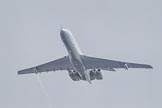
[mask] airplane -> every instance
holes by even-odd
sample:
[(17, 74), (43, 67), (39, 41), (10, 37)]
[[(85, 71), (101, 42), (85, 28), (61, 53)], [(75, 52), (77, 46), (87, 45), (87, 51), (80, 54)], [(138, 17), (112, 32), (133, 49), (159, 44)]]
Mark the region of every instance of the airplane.
[(70, 77), (73, 81), (81, 81), (79, 80), (88, 81), (91, 85), (91, 81), (94, 80), (101, 80), (103, 79), (102, 70), (113, 71), (115, 72), (116, 70), (114, 69), (123, 68), (127, 70), (129, 69), (127, 68), (144, 68), (151, 69), (153, 68), (151, 65), (143, 64), (132, 63), (119, 61), (106, 59), (99, 58), (87, 56), (83, 54), (79, 48), (79, 47), (70, 30), (65, 28), (61, 28), (60, 32), (60, 36), (63, 43), (68, 53), (68, 55), (50, 62), (40, 65), (30, 68), (21, 70), (19, 71), (18, 72), (19, 75), (22, 74), (36, 73), (49, 72), (49, 71), (52, 72), (60, 70), (67, 70)]

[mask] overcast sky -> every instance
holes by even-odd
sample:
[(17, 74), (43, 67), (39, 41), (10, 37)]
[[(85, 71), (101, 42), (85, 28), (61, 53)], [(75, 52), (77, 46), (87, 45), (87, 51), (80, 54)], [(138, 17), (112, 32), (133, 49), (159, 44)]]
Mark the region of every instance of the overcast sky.
[[(162, 59), (162, 49), (161, 45), (162, 39), (162, 13), (161, 0), (77, 0), (1, 0), (0, 3), (0, 62), (1, 69), (0, 82), (0, 107), (3, 108), (93, 108), (162, 108)], [(58, 58), (67, 55), (67, 54), (59, 35), (60, 25), (62, 24), (64, 28), (69, 28), (72, 32), (84, 54), (109, 59), (131, 62), (144, 63), (152, 65), (155, 69), (151, 70), (140, 69), (118, 70), (115, 72), (103, 71), (104, 80), (100, 81), (93, 81), (91, 86), (89, 83), (83, 81), (77, 82), (73, 82), (66, 71), (62, 71), (41, 74), (40, 77), (43, 83), (44, 90), (40, 85), (35, 74), (17, 76), (17, 71), (23, 69), (41, 64)]]

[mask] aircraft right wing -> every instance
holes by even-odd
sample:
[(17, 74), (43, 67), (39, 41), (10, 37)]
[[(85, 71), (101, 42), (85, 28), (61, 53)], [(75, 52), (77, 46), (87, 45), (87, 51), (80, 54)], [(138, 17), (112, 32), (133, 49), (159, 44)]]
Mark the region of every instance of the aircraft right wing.
[(103, 70), (115, 71), (115, 68), (126, 68), (124, 69), (133, 68), (152, 68), (152, 66), (145, 64), (140, 64), (134, 63), (124, 62), (112, 60), (98, 58), (86, 56), (82, 55), (81, 57), (84, 65), (85, 65), (86, 69), (92, 69), (99, 68)]
[(18, 74), (25, 74), (34, 73), (38, 73), (52, 71), (63, 70), (67, 70), (72, 69), (71, 63), (70, 62), (68, 56), (65, 56), (65, 57), (52, 61), (41, 65), (26, 69), (18, 71)]

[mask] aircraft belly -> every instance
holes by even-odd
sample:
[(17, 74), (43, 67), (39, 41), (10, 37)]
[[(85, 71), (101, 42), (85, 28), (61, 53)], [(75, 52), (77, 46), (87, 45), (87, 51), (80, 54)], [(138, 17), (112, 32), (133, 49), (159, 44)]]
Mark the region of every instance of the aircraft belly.
[(84, 72), (84, 68), (82, 64), (78, 59), (73, 58), (69, 61), (71, 61), (73, 66), (77, 72), (82, 73), (80, 72)]

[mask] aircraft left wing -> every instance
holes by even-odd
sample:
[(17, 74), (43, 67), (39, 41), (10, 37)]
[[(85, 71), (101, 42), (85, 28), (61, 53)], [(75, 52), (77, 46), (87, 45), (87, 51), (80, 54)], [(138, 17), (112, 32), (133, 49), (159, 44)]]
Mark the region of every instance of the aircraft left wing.
[(103, 70), (115, 71), (115, 68), (126, 68), (124, 69), (133, 68), (153, 68), (152, 66), (145, 64), (140, 64), (134, 63), (124, 62), (112, 60), (98, 58), (86, 56), (82, 55), (81, 57), (84, 65), (85, 65), (86, 69), (92, 69), (99, 68)]
[(22, 74), (37, 73), (46, 72), (50, 71), (65, 70), (72, 69), (72, 67), (68, 58), (68, 56), (65, 56), (65, 57), (52, 61), (41, 65), (26, 69), (18, 71), (18, 74)]

